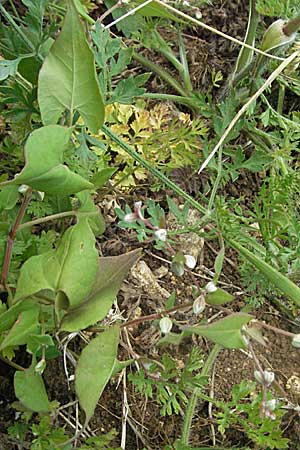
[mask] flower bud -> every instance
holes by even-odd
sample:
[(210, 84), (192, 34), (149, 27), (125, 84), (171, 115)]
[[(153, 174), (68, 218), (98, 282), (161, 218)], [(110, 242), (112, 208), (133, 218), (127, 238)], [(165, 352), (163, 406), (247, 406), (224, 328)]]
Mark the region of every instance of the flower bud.
[(136, 221), (137, 219), (137, 217), (135, 213), (129, 213), (124, 216), (123, 221), (127, 223), (132, 223)]
[(154, 232), (154, 234), (155, 238), (161, 241), (165, 242), (167, 239), (167, 230), (162, 228), (159, 229)]
[(262, 373), (259, 371), (255, 371), (254, 374), (255, 379), (261, 384), (263, 385), (270, 386), (273, 382), (275, 378), (275, 374), (273, 372), (269, 371), (263, 371)]
[(284, 30), (286, 23), (284, 20), (280, 19), (271, 24), (265, 33), (263, 37), (261, 46), (261, 50), (268, 52), (272, 50), (292, 42), (296, 38), (296, 33), (292, 33), (288, 35)]
[(198, 315), (204, 311), (206, 305), (204, 296), (202, 295), (201, 295), (194, 301), (193, 306), (193, 311), (195, 315)]
[(191, 255), (184, 255), (185, 259), (185, 263), (188, 268), (193, 269), (194, 269), (197, 263), (195, 258)]
[(36, 194), (39, 200), (42, 201), (44, 200), (45, 193), (42, 191), (36, 191)]
[(296, 348), (300, 348), (300, 334), (297, 334), (293, 337), (292, 342), (292, 346)]
[(214, 282), (209, 282), (205, 287), (206, 292), (209, 293), (213, 293), (213, 292), (217, 291), (217, 287), (215, 286)]
[(165, 334), (169, 333), (171, 331), (173, 323), (169, 317), (164, 317), (160, 320), (159, 324), (161, 332)]

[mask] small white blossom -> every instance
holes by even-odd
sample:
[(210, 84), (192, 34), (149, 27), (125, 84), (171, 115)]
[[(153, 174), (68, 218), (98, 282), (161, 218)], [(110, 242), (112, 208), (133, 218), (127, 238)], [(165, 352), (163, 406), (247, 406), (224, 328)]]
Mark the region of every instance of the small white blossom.
[(164, 242), (167, 240), (167, 230), (162, 228), (157, 230), (154, 233), (155, 238)]
[(208, 293), (212, 293), (218, 290), (217, 289), (217, 288), (215, 284), (213, 283), (215, 282), (209, 282), (205, 287), (206, 292)]
[(171, 331), (173, 323), (169, 317), (164, 317), (160, 320), (159, 324), (161, 332), (165, 334), (169, 333)]
[(193, 311), (195, 315), (198, 315), (204, 311), (206, 305), (204, 296), (201, 295), (194, 301), (193, 306)]
[(185, 263), (188, 268), (193, 269), (194, 269), (197, 263), (196, 259), (191, 255), (184, 255), (185, 259)]
[(137, 217), (135, 213), (128, 213), (124, 216), (123, 221), (127, 223), (132, 223), (136, 221)]
[(23, 184), (19, 186), (18, 191), (19, 193), (24, 194), (28, 191), (29, 187), (28, 185)]
[(275, 378), (275, 374), (273, 372), (269, 371), (263, 371), (262, 373), (259, 371), (255, 371), (254, 374), (255, 379), (261, 384), (264, 385), (270, 386), (273, 382)]
[(142, 201), (138, 201), (134, 203), (134, 208), (139, 209), (141, 209), (142, 205)]
[(300, 348), (300, 334), (297, 334), (293, 337), (292, 342), (292, 346), (296, 348)]
[(276, 407), (277, 403), (277, 400), (275, 399), (271, 399), (266, 402), (266, 409), (270, 411), (274, 411)]
[(36, 365), (34, 369), (36, 373), (42, 375), (46, 367), (46, 363), (45, 359), (41, 359)]
[(202, 18), (202, 14), (200, 10), (197, 10), (195, 13), (195, 14), (196, 19), (201, 19)]
[(45, 193), (42, 191), (36, 191), (37, 196), (38, 196), (40, 201), (43, 201), (44, 199)]

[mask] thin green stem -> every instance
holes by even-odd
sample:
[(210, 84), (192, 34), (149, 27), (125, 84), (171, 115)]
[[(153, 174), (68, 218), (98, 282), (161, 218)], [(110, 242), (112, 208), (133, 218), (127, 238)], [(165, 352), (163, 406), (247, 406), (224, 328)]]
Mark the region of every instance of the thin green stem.
[(182, 71), (181, 76), (182, 76), (185, 88), (188, 92), (192, 92), (193, 91), (193, 87), (191, 82), (188, 64), (186, 50), (183, 40), (181, 32), (179, 31), (178, 35), (178, 39), (180, 56), (182, 67)]
[[(181, 441), (182, 444), (188, 446), (189, 442), (189, 438), (194, 414), (197, 402), (201, 395), (202, 399), (204, 394), (201, 393), (201, 388), (196, 387), (192, 393), (188, 403), (185, 415), (183, 426)], [(209, 354), (202, 369), (201, 374), (203, 376), (208, 376), (209, 373), (219, 353), (222, 348), (219, 344), (215, 344), (213, 348)], [(205, 400), (211, 401), (210, 398), (205, 396)]]
[(14, 20), (11, 16), (1, 4), (0, 2), (0, 11), (1, 13), (15, 30), (19, 35), (31, 51), (35, 51), (35, 47), (34, 46)]
[(146, 93), (139, 96), (139, 97), (143, 98), (156, 99), (164, 101), (173, 101), (171, 102), (182, 104), (190, 107), (195, 110), (196, 104), (195, 106), (195, 101), (189, 97), (184, 97), (170, 94), (158, 93)]
[(171, 189), (177, 194), (182, 197), (191, 205), (198, 211), (203, 214), (207, 214), (206, 208), (205, 208), (200, 204), (192, 197), (183, 190), (173, 182), (157, 169), (149, 163), (138, 153), (134, 150), (117, 135), (109, 128), (103, 124), (102, 129), (103, 133), (107, 136), (117, 144), (127, 153), (135, 160), (139, 163), (154, 176), (160, 180), (164, 184)]
[[(68, 211), (50, 215), (42, 218), (26, 222), (20, 225), (18, 229), (21, 230), (32, 226), (37, 225), (50, 221), (59, 219), (70, 216), (73, 216), (77, 214), (77, 212), (72, 210), (73, 211)], [(96, 213), (92, 213), (93, 215)]]
[(182, 96), (184, 97), (188, 97), (189, 93), (185, 91), (182, 86), (178, 83), (170, 73), (158, 65), (141, 55), (136, 52), (133, 52), (133, 58), (137, 61), (144, 66), (148, 68), (158, 75), (161, 78), (165, 81), (176, 91)]
[[(255, 42), (255, 39), (257, 28), (259, 21), (259, 15), (256, 9), (255, 0), (249, 0), (249, 16), (247, 29), (245, 38), (244, 42), (249, 45), (253, 47)], [(247, 47), (243, 46), (240, 51), (237, 61), (235, 73), (239, 73), (243, 69), (250, 63), (253, 55), (253, 50)]]
[(177, 15), (190, 22), (203, 28), (224, 38), (244, 47), (254, 51), (260, 54), (276, 60), (282, 61), (285, 59), (266, 52), (256, 48), (229, 35), (218, 30), (183, 12), (171, 6), (171, 5), (160, 0), (155, 0), (155, 2), (166, 9), (171, 11)]
[(281, 84), (280, 83), (279, 88), (277, 104), (277, 111), (281, 116), (283, 112), (284, 99), (285, 97), (285, 85)]
[(20, 371), (24, 371), (26, 370), (25, 368), (10, 360), (6, 358), (1, 355), (0, 356), (0, 360), (2, 361), (8, 365)]
[(219, 150), (218, 155), (218, 159), (217, 176), (213, 186), (212, 192), (209, 200), (208, 209), (209, 211), (213, 209), (213, 204), (215, 200), (216, 195), (222, 176), (222, 147), (220, 147)]

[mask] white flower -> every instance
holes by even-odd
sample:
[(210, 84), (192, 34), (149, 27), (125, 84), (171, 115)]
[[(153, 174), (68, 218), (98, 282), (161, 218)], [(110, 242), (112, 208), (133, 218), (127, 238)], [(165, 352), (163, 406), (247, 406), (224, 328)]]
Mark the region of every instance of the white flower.
[(155, 238), (164, 242), (167, 240), (167, 230), (162, 228), (157, 230), (154, 233)]
[(202, 14), (200, 10), (197, 10), (195, 13), (195, 14), (196, 19), (201, 19), (202, 18)]
[(171, 331), (173, 323), (169, 317), (164, 317), (160, 320), (159, 324), (161, 332), (165, 334), (169, 333)]
[(204, 311), (206, 305), (204, 296), (201, 295), (194, 301), (193, 306), (193, 311), (195, 315), (199, 315), (200, 313)]
[(264, 385), (270, 386), (273, 382), (275, 378), (275, 374), (273, 372), (269, 371), (263, 371), (262, 373), (259, 371), (255, 371), (254, 374), (255, 379), (261, 384)]
[(271, 399), (266, 402), (266, 409), (270, 411), (274, 411), (276, 407), (277, 403), (277, 400), (275, 399)]
[(45, 193), (42, 191), (36, 191), (36, 193), (40, 201), (43, 201), (44, 199)]
[(184, 255), (185, 259), (185, 263), (188, 268), (193, 269), (194, 269), (197, 263), (196, 259), (191, 255)]
[(41, 375), (42, 375), (46, 367), (46, 363), (45, 359), (41, 359), (36, 365), (34, 369), (36, 373), (40, 374)]
[(208, 293), (212, 293), (218, 290), (217, 289), (217, 288), (215, 284), (213, 283), (215, 282), (209, 282), (205, 287), (206, 292)]
[(19, 186), (18, 191), (19, 193), (24, 194), (28, 191), (29, 187), (28, 185), (23, 184)]
[(123, 221), (127, 223), (132, 223), (136, 221), (137, 217), (135, 213), (128, 213), (124, 216)]
[(292, 346), (296, 348), (300, 348), (300, 334), (297, 334), (293, 337), (292, 342)]

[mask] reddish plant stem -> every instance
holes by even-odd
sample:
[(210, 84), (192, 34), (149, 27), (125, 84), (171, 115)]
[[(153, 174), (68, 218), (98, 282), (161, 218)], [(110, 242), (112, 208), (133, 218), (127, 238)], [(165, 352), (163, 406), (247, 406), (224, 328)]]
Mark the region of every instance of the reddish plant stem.
[(23, 198), (21, 206), (16, 217), (15, 222), (8, 236), (2, 271), (1, 278), (1, 283), (4, 287), (6, 285), (6, 281), (9, 271), (11, 260), (14, 242), (18, 229), (22, 221), (26, 211), (28, 205), (31, 198), (32, 189), (30, 187), (25, 194)]
[(176, 306), (167, 310), (162, 311), (158, 313), (150, 314), (152, 315), (143, 316), (133, 320), (127, 322), (121, 325), (121, 328), (127, 328), (133, 326), (135, 326), (142, 322), (154, 320), (176, 312), (178, 311), (192, 308), (193, 304), (193, 302), (189, 302), (191, 303), (183, 304), (185, 305)]
[(281, 334), (288, 337), (294, 337), (295, 335), (295, 333), (289, 332), (273, 326), (265, 323), (263, 322), (257, 322), (257, 324), (259, 327), (267, 329), (272, 331), (278, 334)]

